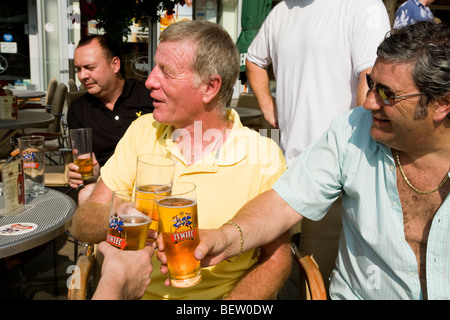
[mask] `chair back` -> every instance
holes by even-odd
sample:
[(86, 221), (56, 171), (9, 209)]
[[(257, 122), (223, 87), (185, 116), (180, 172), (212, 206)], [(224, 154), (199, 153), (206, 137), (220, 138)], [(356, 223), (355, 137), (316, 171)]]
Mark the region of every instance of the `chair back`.
[(67, 87), (64, 83), (59, 83), (55, 91), (53, 101), (51, 105), (51, 109), (50, 113), (54, 115), (55, 117), (55, 121), (50, 124), (48, 128), (49, 133), (50, 132), (54, 132), (59, 133), (61, 130), (61, 122), (62, 114), (65, 102), (66, 101)]
[(46, 105), (51, 105), (53, 102), (53, 98), (54, 100), (55, 93), (58, 83), (58, 82), (55, 78), (51, 78), (49, 81), (47, 90), (46, 99)]
[(260, 110), (260, 107), (258, 102), (257, 99), (253, 93), (251, 93), (241, 92), (238, 98), (237, 105), (235, 106), (239, 107), (243, 107), (256, 109)]
[[(335, 267), (335, 263), (338, 251), (340, 234), (342, 229), (341, 212), (341, 198), (338, 198), (333, 204), (324, 218), (319, 221), (312, 221), (304, 218), (301, 222), (301, 229), (300, 250), (308, 253), (320, 267), (327, 293), (329, 293), (329, 277), (332, 271)], [(301, 297), (305, 293), (301, 291), (300, 293)]]
[(76, 84), (75, 80), (71, 79), (70, 78), (68, 82), (69, 92), (74, 92), (78, 91), (78, 88)]
[(67, 92), (66, 97), (66, 103), (68, 107), (69, 107), (71, 103), (79, 98), (87, 92), (86, 90), (78, 90), (76, 91), (71, 91)]

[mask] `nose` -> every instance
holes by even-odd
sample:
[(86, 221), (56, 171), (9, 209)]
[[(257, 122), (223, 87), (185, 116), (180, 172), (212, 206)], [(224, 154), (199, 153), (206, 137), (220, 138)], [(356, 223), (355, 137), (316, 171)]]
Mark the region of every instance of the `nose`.
[(158, 67), (156, 66), (155, 66), (150, 73), (145, 83), (146, 88), (150, 90), (153, 90), (158, 88), (159, 83), (157, 80), (157, 76), (158, 70), (157, 72)]
[(377, 96), (375, 93), (375, 89), (373, 89), (367, 91), (366, 98), (363, 104), (363, 107), (367, 110), (371, 111), (375, 111), (380, 109), (382, 105), (381, 104), (377, 98)]
[(77, 73), (78, 78), (80, 81), (80, 82), (88, 78), (89, 78), (89, 73), (84, 68), (80, 68)]

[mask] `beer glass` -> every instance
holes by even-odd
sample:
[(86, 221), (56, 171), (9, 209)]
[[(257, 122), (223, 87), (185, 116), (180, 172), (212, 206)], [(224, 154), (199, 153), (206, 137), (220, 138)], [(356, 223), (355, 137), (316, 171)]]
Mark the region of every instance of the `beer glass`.
[(92, 148), (92, 128), (80, 128), (78, 129), (70, 129), (69, 131), (72, 148), (73, 158), (74, 156), (74, 163), (80, 168), (76, 171), (82, 175), (81, 180), (89, 180), (93, 179), (93, 171)]
[(169, 273), (170, 282), (172, 286), (184, 288), (196, 285), (201, 281), (201, 275), (200, 262), (194, 258), (194, 251), (199, 242), (196, 190), (196, 184), (180, 182), (175, 182), (170, 186), (170, 194), (167, 194), (167, 188), (161, 187), (156, 190), (157, 208), (160, 220), (160, 231), (162, 234)]
[(19, 144), (20, 156), (23, 161), (23, 165), (25, 185), (25, 191), (26, 195), (33, 197), (44, 194), (45, 190), (44, 186), (45, 180), (45, 175), (44, 171), (45, 163), (45, 138), (42, 136), (26, 136), (18, 138)]
[[(149, 198), (152, 199), (156, 198), (154, 192), (158, 187), (171, 184), (175, 166), (175, 161), (172, 159), (162, 155), (154, 154), (140, 154), (137, 159), (136, 176), (135, 186), (136, 188), (136, 193), (139, 198), (145, 199)], [(152, 221), (150, 227), (154, 231), (159, 232), (159, 221), (158, 212), (155, 205), (150, 214)]]
[(153, 208), (154, 206), (155, 199), (139, 199), (135, 197), (132, 191), (114, 191), (112, 197), (110, 212), (110, 218), (106, 241), (112, 245), (124, 250), (136, 250), (143, 249), (145, 246), (149, 229), (151, 218), (149, 215), (148, 208)]

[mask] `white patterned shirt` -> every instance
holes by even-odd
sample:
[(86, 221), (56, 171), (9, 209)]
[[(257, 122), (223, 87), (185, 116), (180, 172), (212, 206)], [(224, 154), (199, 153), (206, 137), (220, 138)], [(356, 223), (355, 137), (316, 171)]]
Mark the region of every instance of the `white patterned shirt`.
[[(372, 113), (359, 107), (336, 119), (331, 125), (329, 131), (304, 151), (293, 163), (273, 188), (287, 203), (303, 216), (312, 220), (320, 220), (342, 191), (342, 218), (343, 230), (341, 235), (336, 266), (331, 275), (330, 294), (332, 299), (423, 299), (422, 295), (417, 262), (415, 255), (405, 239), (402, 208), (396, 184), (396, 167), (390, 148), (373, 140), (370, 135), (372, 120)], [(448, 195), (433, 219), (427, 243), (426, 264), (427, 291), (429, 299), (450, 299), (450, 199)]]

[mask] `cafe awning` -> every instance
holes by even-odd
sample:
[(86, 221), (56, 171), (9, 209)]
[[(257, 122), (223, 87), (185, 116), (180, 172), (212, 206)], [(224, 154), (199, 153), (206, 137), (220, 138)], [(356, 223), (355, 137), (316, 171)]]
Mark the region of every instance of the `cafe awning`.
[(264, 20), (269, 13), (272, 7), (272, 0), (243, 0), (242, 5), (241, 22), (241, 26), (242, 30), (240, 34), (236, 43), (239, 49), (241, 61), (240, 66), (241, 73), (245, 71), (245, 61), (247, 50), (257, 33)]

